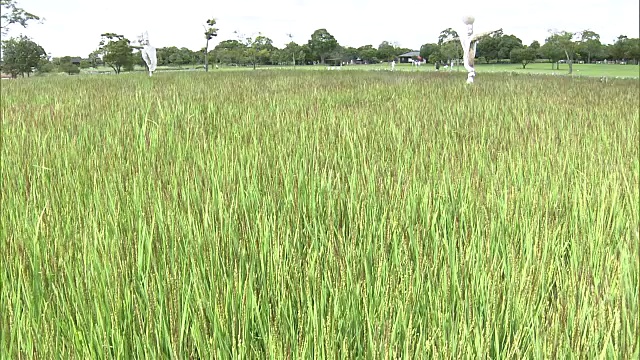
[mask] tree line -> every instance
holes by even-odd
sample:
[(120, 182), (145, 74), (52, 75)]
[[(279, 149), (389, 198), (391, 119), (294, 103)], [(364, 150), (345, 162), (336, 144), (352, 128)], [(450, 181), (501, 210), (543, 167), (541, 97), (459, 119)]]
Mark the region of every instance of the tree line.
[[(210, 50), (209, 43), (218, 33), (215, 19), (208, 19), (203, 25), (205, 46), (197, 50), (174, 46), (157, 48), (158, 66), (184, 66), (203, 65), (207, 71), (210, 64), (233, 66), (290, 65), (362, 63), (367, 64), (389, 62), (412, 50), (384, 40), (377, 47), (370, 44), (357, 47), (341, 45), (335, 37), (324, 28), (314, 31), (307, 42), (301, 44), (291, 41), (281, 48), (276, 47), (268, 36), (262, 34), (246, 35), (234, 31), (235, 38), (223, 40)], [(640, 39), (620, 35), (613, 44), (603, 43), (596, 32), (587, 29), (579, 32), (551, 31), (542, 45), (537, 40), (526, 46), (516, 35), (504, 33), (501, 29), (486, 36), (479, 41), (476, 52), (477, 62), (484, 63), (508, 62), (521, 64), (524, 68), (531, 62), (548, 61), (553, 68), (561, 62), (567, 62), (571, 73), (573, 63), (577, 61), (588, 63), (605, 61), (637, 64), (640, 59)], [(3, 72), (16, 76), (39, 72), (59, 71), (71, 74), (78, 73), (80, 68), (108, 66), (116, 73), (133, 70), (135, 65), (146, 66), (139, 53), (141, 46), (122, 35), (114, 33), (102, 33), (97, 49), (84, 58), (67, 56), (49, 59), (44, 49), (30, 38), (23, 36), (2, 41), (3, 56), (1, 64)], [(440, 32), (437, 42), (423, 44), (412, 60), (434, 63), (448, 63), (462, 59), (462, 49), (459, 41), (450, 41), (458, 36), (455, 30), (448, 28)], [(2, 9), (2, 33), (6, 35), (7, 25), (18, 24), (26, 27), (28, 22), (41, 18), (18, 7), (14, 0), (1, 0)]]

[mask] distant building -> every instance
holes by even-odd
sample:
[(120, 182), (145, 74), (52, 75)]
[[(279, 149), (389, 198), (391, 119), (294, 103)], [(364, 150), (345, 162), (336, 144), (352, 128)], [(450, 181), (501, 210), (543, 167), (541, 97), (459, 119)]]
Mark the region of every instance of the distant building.
[(412, 51), (398, 56), (400, 64), (401, 63), (409, 63), (409, 59), (416, 58), (421, 55), (419, 51)]

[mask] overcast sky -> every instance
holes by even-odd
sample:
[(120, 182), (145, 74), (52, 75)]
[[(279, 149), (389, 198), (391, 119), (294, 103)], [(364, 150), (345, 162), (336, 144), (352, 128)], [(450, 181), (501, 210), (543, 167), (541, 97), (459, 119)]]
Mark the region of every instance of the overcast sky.
[(306, 43), (315, 29), (325, 28), (344, 46), (360, 46), (370, 44), (376, 47), (383, 41), (397, 42), (400, 46), (415, 49), (428, 42), (436, 42), (439, 32), (447, 27), (460, 28), (462, 15), (471, 14), (476, 17), (475, 30), (479, 32), (503, 28), (506, 34), (515, 34), (527, 45), (535, 39), (543, 43), (549, 28), (576, 31), (590, 29), (600, 34), (602, 42), (611, 43), (619, 35), (639, 37), (639, 0), (547, 0), (525, 1), (503, 0), (474, 1), (468, 0), (446, 1), (337, 0), (230, 0), (224, 1), (202, 0), (180, 0), (175, 2), (152, 0), (114, 0), (98, 1), (76, 0), (18, 0), (18, 6), (47, 19), (43, 24), (33, 23), (26, 29), (14, 24), (8, 36), (26, 35), (31, 37), (53, 56), (86, 56), (98, 47), (101, 32), (115, 32), (133, 40), (143, 31), (148, 30), (151, 44), (156, 47), (175, 46), (198, 50), (205, 46), (203, 25), (207, 18), (214, 17), (218, 20), (219, 36), (213, 40), (212, 49), (219, 41), (236, 38), (234, 30), (249, 35), (261, 32), (273, 40), (275, 46), (281, 47), (289, 40), (286, 34), (291, 32), (296, 43)]

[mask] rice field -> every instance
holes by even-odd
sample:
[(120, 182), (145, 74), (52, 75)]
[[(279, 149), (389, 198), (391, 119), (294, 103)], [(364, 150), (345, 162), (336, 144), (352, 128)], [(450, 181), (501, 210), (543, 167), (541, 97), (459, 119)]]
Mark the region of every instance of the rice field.
[(1, 83), (0, 359), (130, 359), (153, 358), (228, 359), (431, 359), (435, 358), (494, 359), (637, 359), (640, 354), (639, 325), (639, 81), (496, 74), (479, 74), (473, 87), (464, 85), (465, 73), (401, 72), (255, 71), (207, 73), (159, 73), (152, 78), (141, 75), (31, 78)]

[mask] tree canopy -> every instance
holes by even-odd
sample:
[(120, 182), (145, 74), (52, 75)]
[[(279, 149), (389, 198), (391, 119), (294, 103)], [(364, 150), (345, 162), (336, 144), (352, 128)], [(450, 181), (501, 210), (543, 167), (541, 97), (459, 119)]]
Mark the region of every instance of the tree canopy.
[(21, 35), (21, 36), (2, 41), (3, 55), (2, 71), (9, 74), (13, 77), (26, 74), (28, 76), (37, 68), (47, 61), (47, 55), (44, 49), (39, 45), (29, 38)]
[[(293, 33), (286, 34), (290, 41), (281, 48), (277, 47), (269, 36), (261, 33), (247, 37), (236, 30), (236, 39), (221, 40), (213, 49), (209, 49), (210, 42), (218, 35), (217, 20), (211, 17), (204, 24), (205, 47), (195, 50), (177, 46), (170, 46), (157, 49), (158, 66), (181, 66), (201, 64), (208, 70), (209, 63), (256, 67), (260, 65), (299, 65), (324, 63), (328, 60), (335, 63), (376, 63), (397, 60), (400, 54), (417, 50), (401, 47), (398, 43), (385, 40), (378, 44), (366, 44), (358, 46), (343, 45), (325, 28), (316, 29), (305, 43), (299, 44), (293, 41)], [(571, 73), (573, 61), (593, 62), (606, 60), (621, 63), (637, 63), (640, 59), (640, 39), (621, 35), (610, 44), (603, 43), (599, 34), (589, 28), (578, 32), (552, 30), (542, 44), (535, 40), (527, 47), (515, 34), (506, 34), (500, 29), (479, 39), (476, 55), (479, 60), (487, 63), (504, 61), (521, 64), (523, 68), (533, 61), (548, 61), (554, 67), (563, 62), (568, 62)], [(98, 49), (80, 61), (81, 67), (110, 66), (116, 73), (133, 69), (134, 65), (144, 66), (142, 59), (133, 51), (139, 47), (133, 46), (125, 36), (113, 33), (103, 33)], [(418, 49), (420, 57), (430, 62), (453, 62), (462, 58), (462, 48), (456, 31), (452, 28), (446, 28), (437, 35), (437, 42), (426, 42)], [(18, 7), (15, 0), (0, 0), (2, 7), (2, 32), (11, 24), (27, 26), (27, 22), (41, 18)], [(33, 66), (19, 73), (28, 74), (35, 69), (43, 71), (56, 68), (69, 73), (75, 73), (77, 66), (65, 61), (52, 66)], [(24, 38), (14, 38), (1, 43), (13, 46), (27, 46)], [(13, 61), (10, 56), (4, 58), (5, 63)], [(11, 64), (4, 67), (9, 70)]]
[(113, 33), (104, 33), (100, 42), (99, 50), (102, 55), (102, 59), (107, 66), (109, 66), (118, 74), (123, 70), (132, 70), (135, 60), (130, 40), (121, 35)]
[(23, 9), (17, 6), (17, 2), (14, 0), (0, 0), (0, 34), (4, 36), (8, 31), (10, 25), (15, 24), (21, 25), (21, 26), (26, 28), (29, 21), (37, 20), (43, 20), (38, 16)]
[(311, 39), (308, 41), (308, 45), (313, 55), (320, 58), (320, 63), (324, 64), (327, 56), (338, 47), (338, 43), (334, 36), (329, 33), (326, 29), (322, 28), (317, 30), (311, 35)]

